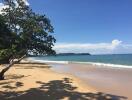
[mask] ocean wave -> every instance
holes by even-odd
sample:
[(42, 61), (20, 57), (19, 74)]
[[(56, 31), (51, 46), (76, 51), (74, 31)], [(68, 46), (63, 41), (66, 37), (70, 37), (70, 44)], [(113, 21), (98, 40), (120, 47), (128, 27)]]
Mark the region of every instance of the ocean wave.
[(68, 61), (57, 61), (45, 60), (40, 60), (31, 58), (27, 58), (27, 61), (31, 62), (44, 63), (55, 63), (64, 64), (68, 64), (70, 62)]
[(28, 58), (28, 61), (32, 62), (43, 63), (50, 63), (63, 64), (89, 64), (95, 66), (107, 67), (118, 68), (132, 68), (132, 66), (127, 65), (113, 64), (107, 63), (93, 62), (85, 62), (71, 61), (57, 61), (45, 60), (41, 60), (30, 58)]
[(121, 68), (132, 68), (132, 66), (126, 65), (113, 64), (107, 63), (101, 63), (97, 62), (99, 63), (93, 62), (72, 62), (70, 63), (83, 64), (90, 64), (96, 66), (100, 66), (103, 67), (101, 66), (106, 67)]

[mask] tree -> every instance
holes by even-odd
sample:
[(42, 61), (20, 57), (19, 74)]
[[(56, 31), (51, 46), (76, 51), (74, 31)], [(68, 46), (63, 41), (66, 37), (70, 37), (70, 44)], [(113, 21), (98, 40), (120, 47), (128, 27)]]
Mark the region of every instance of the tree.
[[(4, 9), (3, 10), (4, 13), (2, 15), (5, 19), (6, 20), (6, 24), (10, 31), (14, 34), (15, 38), (12, 39), (13, 42), (8, 42), (11, 44), (11, 48), (7, 50), (9, 50), (10, 55), (11, 56), (7, 57), (9, 61), (10, 58), (16, 59), (14, 58), (21, 58), (17, 61), (20, 61), (23, 57), (25, 55), (32, 53), (36, 55), (42, 54), (40, 55), (46, 55), (55, 54), (55, 51), (51, 48), (53, 47), (56, 40), (52, 35), (49, 34), (53, 32), (53, 27), (51, 24), (50, 20), (44, 15), (36, 14), (36, 13), (32, 11), (33, 10), (22, 1), (24, 0), (5, 0), (6, 2), (5, 4), (9, 7)], [(0, 72), (0, 79), (4, 79), (4, 74), (15, 62), (14, 61), (10, 61), (10, 63), (8, 66)], [(2, 50), (0, 47), (0, 51)], [(7, 34), (2, 34), (5, 35)], [(7, 70), (5, 70), (6, 68)], [(4, 72), (2, 71), (4, 70)]]
[[(12, 49), (13, 40), (15, 37), (15, 35), (10, 31), (5, 23), (7, 22), (3, 19), (5, 18), (0, 15), (0, 62), (3, 63), (1, 62), (6, 62), (10, 57), (12, 54), (10, 54), (14, 52), (10, 49)], [(13, 52), (10, 52), (11, 51)]]

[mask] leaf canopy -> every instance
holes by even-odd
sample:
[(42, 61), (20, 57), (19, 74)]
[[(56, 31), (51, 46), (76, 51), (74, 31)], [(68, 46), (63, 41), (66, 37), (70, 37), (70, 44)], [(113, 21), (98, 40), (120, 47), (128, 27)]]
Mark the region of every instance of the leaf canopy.
[[(1, 42), (0, 43), (0, 52), (7, 50), (10, 56), (16, 56), (14, 57), (20, 56), (24, 54), (27, 54), (32, 53), (37, 55), (41, 54), (42, 55), (51, 54), (55, 54), (55, 51), (52, 49), (56, 40), (50, 33), (53, 33), (54, 28), (53, 27), (51, 24), (50, 20), (44, 15), (36, 14), (36, 13), (32, 11), (33, 10), (22, 1), (24, 0), (5, 0), (6, 2), (6, 6), (8, 6), (7, 8), (3, 9), (3, 14), (1, 15), (0, 24), (4, 26), (0, 26), (0, 41), (3, 41)], [(1, 57), (1, 53), (0, 55)]]

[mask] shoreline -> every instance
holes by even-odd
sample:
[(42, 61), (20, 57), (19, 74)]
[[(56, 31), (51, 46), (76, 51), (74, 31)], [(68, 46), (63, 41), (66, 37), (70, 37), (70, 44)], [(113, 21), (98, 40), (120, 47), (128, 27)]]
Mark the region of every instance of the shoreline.
[[(51, 69), (57, 73), (66, 74), (77, 77), (78, 78), (84, 82), (88, 86), (96, 88), (97, 91), (101, 91), (110, 94), (108, 93), (118, 95), (124, 96), (129, 98), (126, 100), (132, 100), (132, 95), (131, 97), (132, 89), (131, 85), (132, 83), (132, 77), (131, 79), (132, 73), (132, 69), (130, 68), (119, 68), (115, 67), (101, 66), (94, 65), (85, 63), (86, 64), (78, 63), (71, 63), (67, 64), (61, 63), (52, 63), (48, 62), (46, 63), (52, 66)], [(39, 62), (42, 63), (44, 62)]]
[(88, 84), (85, 84), (84, 81), (77, 77), (72, 74), (61, 73), (61, 74), (51, 69), (50, 65), (44, 64), (29, 64), (25, 63), (27, 64), (15, 64), (6, 74), (6, 80), (0, 81), (0, 97), (2, 100), (6, 100), (8, 97), (8, 100), (16, 100), (20, 99), (24, 100), (27, 98), (29, 98), (29, 100), (37, 100), (37, 98), (43, 98), (39, 100), (79, 100), (89, 100), (89, 98), (99, 100), (102, 98), (101, 100), (126, 100), (126, 97), (125, 97), (121, 95), (116, 95), (112, 93), (112, 94), (100, 91), (97, 91), (96, 88)]
[(119, 68), (102, 67), (96, 66), (95, 65), (81, 64), (51, 64), (57, 72), (68, 73), (69, 75), (69, 73), (79, 78), (85, 82), (87, 84), (92, 87), (95, 87), (97, 91), (101, 91), (107, 93), (118, 95), (121, 95), (127, 97), (129, 98), (126, 100), (132, 100), (132, 95), (131, 97), (132, 89), (131, 85), (132, 83), (132, 69), (126, 68), (125, 69)]
[[(132, 65), (126, 65), (116, 64), (108, 63), (94, 62), (87, 62), (73, 61), (59, 61), (45, 60), (38, 60), (30, 58), (25, 59), (27, 60), (28, 63), (28, 61), (33, 62), (45, 63), (50, 64), (88, 64), (93, 66), (104, 67), (117, 68), (123, 68), (124, 69), (126, 68), (129, 69), (127, 68), (132, 69)], [(22, 61), (25, 62), (27, 61)]]

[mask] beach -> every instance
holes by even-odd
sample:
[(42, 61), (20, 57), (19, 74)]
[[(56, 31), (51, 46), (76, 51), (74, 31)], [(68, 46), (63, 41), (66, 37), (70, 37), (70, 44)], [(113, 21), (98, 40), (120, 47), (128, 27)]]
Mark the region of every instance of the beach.
[(132, 12), (132, 0), (83, 0), (42, 0), (1, 0), (0, 5), (0, 100), (132, 100), (132, 33)]
[[(79, 100), (79, 98), (83, 100), (84, 100), (87, 98), (93, 97), (88, 93), (92, 93), (94, 95), (98, 95), (95, 89), (86, 85), (82, 81), (77, 78), (70, 75), (64, 74), (60, 74), (50, 70), (50, 66), (43, 64), (15, 64), (6, 74), (6, 79), (2, 81), (0, 81), (0, 100), (41, 100)], [(0, 67), (1, 69), (3, 68), (1, 67)]]
[(70, 63), (72, 64), (51, 64), (55, 66), (54, 69), (55, 71), (64, 73), (68, 73), (76, 76), (83, 80), (87, 84), (92, 87), (96, 88), (97, 91), (99, 91), (116, 95), (127, 97), (127, 100), (132, 100), (132, 85), (131, 87), (132, 81), (132, 69), (130, 68), (119, 68), (104, 66), (99, 66), (87, 64), (76, 64)]
[[(105, 91), (103, 93), (103, 88), (99, 89), (100, 88), (96, 88), (96, 83), (92, 82), (95, 84), (90, 83), (91, 81), (88, 82), (82, 78), (70, 73), (62, 72), (64, 71), (58, 72), (55, 70), (51, 68), (53, 67), (46, 64), (15, 64), (6, 74), (6, 79), (2, 81), (0, 81), (0, 100), (26, 100), (28, 97), (28, 100), (127, 100), (125, 96), (123, 95), (118, 95), (114, 94), (114, 90), (112, 93)], [(92, 78), (94, 77), (92, 76), (88, 76)], [(79, 69), (81, 71), (79, 72), (84, 71)], [(4, 67), (0, 67), (1, 69)], [(101, 79), (97, 79), (97, 81), (99, 80)], [(76, 70), (78, 70), (78, 69), (77, 67)], [(71, 70), (72, 72), (72, 67)], [(91, 71), (93, 70), (88, 70)]]

